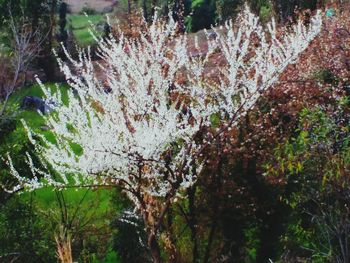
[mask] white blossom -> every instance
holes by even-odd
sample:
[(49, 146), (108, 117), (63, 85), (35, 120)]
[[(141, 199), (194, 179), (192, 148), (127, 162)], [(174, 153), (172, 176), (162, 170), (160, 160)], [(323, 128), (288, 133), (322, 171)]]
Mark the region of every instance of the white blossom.
[[(56, 138), (56, 143), (50, 142), (39, 134), (33, 135), (33, 131), (24, 123), (30, 139), (44, 164), (49, 164), (57, 172), (51, 176), (33, 166), (32, 162), (28, 161), (34, 179), (28, 179), (18, 174), (9, 157), (10, 170), (22, 188), (33, 189), (49, 184), (58, 187), (70, 185), (121, 185), (130, 193), (130, 197), (137, 204), (139, 200), (132, 194), (136, 191), (156, 197), (176, 196), (180, 190), (191, 186), (196, 180), (204, 164), (200, 155), (207, 144), (214, 140), (215, 136), (208, 138), (206, 143), (195, 137), (203, 127), (210, 127), (210, 117), (214, 114), (219, 114), (228, 129), (233, 126), (255, 104), (262, 92), (275, 83), (288, 64), (294, 63), (321, 29), (321, 14), (319, 13), (312, 19), (308, 29), (301, 21), (280, 38), (276, 36), (276, 26), (274, 22), (270, 23), (266, 32), (256, 17), (247, 8), (239, 17), (239, 27), (234, 27), (233, 21), (228, 21), (222, 30), (214, 30), (217, 36), (214, 40), (207, 37), (209, 49), (204, 58), (193, 57), (188, 50), (187, 35), (176, 37), (176, 23), (170, 18), (165, 24), (155, 17), (147, 32), (142, 33), (139, 40), (130, 40), (121, 35), (118, 39), (100, 40), (99, 45), (101, 60), (98, 65), (92, 61), (89, 52), (80, 52), (79, 57), (76, 61), (66, 52), (69, 61), (58, 60), (60, 67), (72, 89), (68, 93), (69, 103), (59, 105), (54, 113), (44, 116)], [(219, 49), (228, 65), (220, 70), (223, 76), (218, 84), (210, 85), (203, 79), (205, 67), (212, 53)], [(61, 102), (63, 97), (58, 87), (56, 92), (46, 88), (41, 84), (48, 100)], [(96, 66), (102, 69), (107, 79), (106, 83), (102, 83), (96, 73)], [(81, 147), (82, 153), (78, 156), (74, 150), (73, 144)], [(184, 79), (183, 83), (178, 81), (181, 75)], [(41, 143), (36, 142), (34, 138), (40, 138)], [(191, 168), (196, 165), (196, 171)]]

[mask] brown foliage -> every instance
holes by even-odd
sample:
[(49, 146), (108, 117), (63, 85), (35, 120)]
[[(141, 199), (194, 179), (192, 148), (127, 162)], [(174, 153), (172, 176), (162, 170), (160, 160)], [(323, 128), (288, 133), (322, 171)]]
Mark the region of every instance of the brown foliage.
[[(206, 253), (205, 258), (212, 262), (220, 255), (228, 255), (226, 259), (233, 258), (239, 261), (245, 258), (245, 252), (240, 250), (244, 245), (244, 237), (241, 230), (248, 224), (262, 224), (260, 235), (262, 246), (269, 246), (257, 252), (257, 260), (266, 260), (262, 251), (276, 253), (268, 250), (273, 246), (273, 234), (277, 240), (280, 234), (276, 220), (282, 220), (284, 205), (278, 197), (278, 191), (283, 191), (285, 181), (283, 177), (267, 178), (263, 176), (264, 171), (263, 164), (272, 159), (275, 147), (279, 144), (290, 138), (299, 122), (299, 112), (304, 108), (311, 108), (319, 104), (326, 109), (332, 110), (337, 98), (342, 95), (350, 95), (346, 88), (349, 84), (350, 72), (349, 62), (350, 56), (350, 12), (338, 9), (334, 17), (326, 18), (322, 32), (311, 44), (295, 64), (289, 66), (281, 76), (279, 82), (262, 97), (256, 106), (245, 118), (241, 120), (239, 126), (223, 134), (208, 148), (203, 158), (207, 158), (207, 165), (197, 185), (201, 190), (197, 192), (195, 202), (195, 209), (189, 211), (185, 218), (194, 213), (194, 217), (198, 220), (196, 232), (197, 240), (205, 240)], [(218, 72), (218, 68), (226, 65), (218, 51), (213, 56), (208, 64), (211, 72)], [(234, 242), (228, 245), (232, 247), (226, 250), (224, 240), (228, 235), (228, 228), (233, 234), (236, 242), (241, 242), (240, 247)], [(234, 225), (225, 226), (227, 222)], [(178, 251), (179, 255), (184, 251)]]

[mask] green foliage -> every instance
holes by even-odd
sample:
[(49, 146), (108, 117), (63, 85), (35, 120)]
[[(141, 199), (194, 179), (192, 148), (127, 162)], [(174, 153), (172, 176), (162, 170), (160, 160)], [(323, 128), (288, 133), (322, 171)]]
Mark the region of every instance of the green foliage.
[(215, 18), (218, 23), (221, 23), (227, 20), (235, 17), (240, 6), (241, 4), (242, 6), (243, 2), (242, 0), (218, 0), (220, 1), (215, 1), (216, 3), (216, 18)]
[(324, 84), (336, 84), (338, 80), (337, 79), (333, 72), (328, 69), (324, 69), (319, 71), (314, 74), (314, 78), (318, 81)]
[(318, 107), (311, 109), (304, 109), (300, 114), (300, 124), (296, 135), (284, 144), (278, 147), (275, 152), (276, 164), (267, 165), (267, 174), (277, 176), (283, 175), (285, 182), (285, 191), (281, 198), (293, 209), (294, 221), (290, 223), (284, 239), (286, 246), (296, 254), (301, 253), (312, 259), (312, 262), (325, 262), (339, 260), (348, 261), (348, 255), (344, 254), (342, 248), (348, 244), (348, 228), (350, 224), (348, 217), (350, 213), (347, 205), (350, 200), (346, 193), (349, 186), (347, 170), (350, 164), (349, 129), (350, 131), (347, 99), (339, 99), (338, 104), (329, 109)]
[(100, 260), (99, 260), (95, 257), (93, 257), (92, 262), (93, 263), (117, 263), (121, 262), (119, 257), (117, 253), (115, 251), (112, 251), (108, 252), (108, 253), (104, 259)]
[(196, 0), (191, 2), (191, 5), (192, 15), (186, 18), (186, 27), (188, 31), (192, 32), (196, 32), (204, 28), (210, 28), (212, 24), (213, 26), (215, 23), (215, 16), (216, 8), (215, 1), (209, 0)]
[(261, 9), (263, 8), (267, 9), (271, 7), (272, 5), (272, 4), (271, 0), (250, 0), (249, 2), (251, 7), (255, 12), (259, 14), (260, 12), (261, 14)]
[[(9, 9), (10, 8), (12, 14), (15, 18), (19, 17), (23, 15), (32, 19), (32, 21), (37, 21), (43, 16), (47, 15), (47, 8), (51, 0), (30, 0), (32, 1), (24, 0), (20, 0), (16, 1), (10, 0), (0, 0), (0, 28), (5, 27), (6, 25), (6, 21), (9, 17), (10, 14)], [(39, 15), (36, 18), (35, 15)]]
[(297, 255), (301, 255), (308, 256), (304, 259), (304, 262), (310, 262), (321, 263), (332, 262), (332, 249), (328, 245), (328, 240), (322, 238), (322, 233), (324, 233), (324, 229), (322, 229), (322, 226), (312, 225), (308, 224), (307, 220), (311, 218), (296, 216), (291, 218), (288, 224), (286, 232), (282, 237), (282, 241), (285, 245), (285, 248), (289, 249), (293, 254)]
[[(55, 262), (55, 245), (48, 231), (42, 231), (46, 228), (44, 222), (35, 210), (35, 206), (32, 193), (25, 197), (21, 196), (14, 196), (7, 201), (5, 205), (0, 205), (0, 234), (1, 238), (0, 247), (0, 255), (5, 261), (3, 262), (11, 262), (11, 260), (19, 256), (19, 260), (17, 261), (30, 263), (41, 262)], [(10, 256), (13, 252), (17, 256)]]
[(256, 262), (257, 254), (257, 250), (259, 247), (260, 246), (259, 241), (259, 228), (256, 226), (252, 225), (251, 228), (246, 229), (244, 235), (245, 233), (245, 238), (247, 241), (246, 247), (247, 253), (246, 263), (247, 262)]
[(213, 128), (215, 128), (219, 127), (219, 126), (221, 122), (220, 115), (218, 114), (212, 114), (210, 117), (210, 121)]
[(301, 9), (308, 9), (312, 10), (316, 8), (317, 6), (317, 4), (324, 4), (324, 1), (316, 0), (299, 0), (300, 4), (299, 5)]
[[(102, 262), (97, 260), (103, 258), (109, 254), (109, 260), (113, 260), (114, 253), (107, 251), (109, 242), (108, 217), (111, 210), (110, 202), (110, 191), (106, 190), (93, 191), (84, 189), (71, 189), (60, 192), (55, 191), (52, 189), (47, 188), (28, 193), (24, 193), (21, 195), (15, 195), (10, 198), (0, 210), (0, 234), (2, 238), (0, 245), (0, 256), (17, 251), (22, 254), (21, 258), (25, 256), (29, 256), (30, 260), (24, 262), (55, 262), (55, 255), (56, 245), (54, 241), (54, 237), (61, 226), (66, 227), (73, 238), (72, 246), (74, 258), (79, 258), (83, 256), (89, 262), (95, 258), (97, 262)], [(104, 232), (104, 238), (98, 237)]]
[(266, 4), (261, 6), (260, 9), (259, 15), (260, 17), (263, 22), (267, 22), (271, 20), (272, 15), (273, 11), (273, 8), (271, 4), (269, 3), (271, 2), (267, 2)]

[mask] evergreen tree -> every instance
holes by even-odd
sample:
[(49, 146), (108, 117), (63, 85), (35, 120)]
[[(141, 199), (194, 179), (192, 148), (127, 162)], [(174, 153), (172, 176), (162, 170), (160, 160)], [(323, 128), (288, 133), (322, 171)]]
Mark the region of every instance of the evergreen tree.
[(65, 47), (67, 44), (68, 35), (67, 33), (66, 26), (67, 22), (66, 18), (67, 10), (67, 5), (65, 2), (61, 2), (60, 4), (59, 11), (59, 26), (58, 41), (62, 42)]

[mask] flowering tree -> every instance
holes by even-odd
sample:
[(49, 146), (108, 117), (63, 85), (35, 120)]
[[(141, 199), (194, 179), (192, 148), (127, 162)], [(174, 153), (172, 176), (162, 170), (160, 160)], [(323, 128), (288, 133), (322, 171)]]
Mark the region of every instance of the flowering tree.
[[(31, 178), (21, 176), (16, 170), (9, 155), (8, 163), (19, 184), (11, 190), (26, 189), (31, 190), (49, 185), (62, 188), (74, 185), (90, 187), (105, 186), (118, 186), (126, 192), (143, 218), (148, 236), (148, 243), (154, 262), (161, 262), (157, 236), (167, 210), (182, 192), (195, 182), (205, 162), (203, 154), (207, 147), (238, 122), (254, 105), (264, 90), (273, 85), (286, 67), (297, 60), (299, 54), (304, 50), (321, 29), (321, 15), (317, 14), (307, 28), (300, 22), (278, 37), (274, 21), (264, 30), (255, 16), (247, 9), (239, 16), (239, 27), (235, 28), (232, 21), (226, 23), (222, 30), (215, 30), (215, 37), (208, 33), (207, 38), (208, 51), (202, 56), (196, 56), (188, 50), (187, 35), (176, 37), (177, 25), (170, 17), (165, 24), (155, 17), (148, 29), (138, 40), (128, 40), (121, 35), (119, 39), (111, 38), (99, 41), (100, 63), (94, 63), (88, 53), (81, 52), (78, 60), (74, 60), (66, 51), (68, 61), (57, 60), (72, 90), (68, 92), (69, 102), (61, 105), (56, 112), (45, 117), (56, 138), (55, 142), (48, 141), (44, 136), (32, 130), (23, 122), (29, 137), (47, 170), (56, 170), (53, 175), (34, 166), (28, 153), (28, 163), (32, 173)], [(220, 49), (227, 65), (218, 70), (218, 81), (209, 83), (205, 70), (210, 57)], [(42, 87), (48, 100), (62, 101), (62, 94)], [(220, 117), (222, 124), (219, 129), (209, 132), (213, 115)], [(105, 74), (107, 82), (101, 82), (95, 68), (100, 67)], [(76, 148), (82, 149), (78, 154)], [(199, 49), (197, 41), (195, 46)]]

